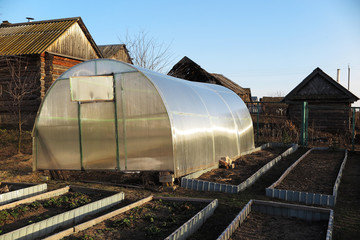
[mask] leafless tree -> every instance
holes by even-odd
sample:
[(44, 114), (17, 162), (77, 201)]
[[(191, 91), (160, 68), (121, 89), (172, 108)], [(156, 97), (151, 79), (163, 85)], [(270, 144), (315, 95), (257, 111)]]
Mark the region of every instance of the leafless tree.
[(6, 62), (10, 79), (9, 80), (6, 89), (3, 91), (7, 93), (7, 97), (6, 101), (8, 110), (12, 117), (16, 123), (18, 130), (18, 154), (21, 154), (22, 131), (22, 127), (25, 122), (32, 116), (31, 113), (23, 111), (23, 106), (25, 101), (31, 99), (33, 94), (37, 91), (39, 91), (40, 86), (39, 81), (39, 72), (29, 69), (29, 64), (28, 59), (24, 56), (4, 56), (2, 60)]
[(126, 45), (134, 64), (135, 65), (155, 71), (163, 73), (169, 68), (169, 64), (174, 61), (174, 57), (170, 50), (171, 43), (167, 44), (163, 42), (159, 42), (156, 38), (152, 37), (144, 30), (140, 30), (137, 34), (130, 35), (128, 31), (127, 31), (124, 37), (119, 37), (119, 40)]

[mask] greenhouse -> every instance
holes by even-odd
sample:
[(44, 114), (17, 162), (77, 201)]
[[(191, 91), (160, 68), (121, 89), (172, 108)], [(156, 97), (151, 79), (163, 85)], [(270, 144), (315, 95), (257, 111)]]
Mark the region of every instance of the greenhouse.
[(219, 158), (237, 156), (254, 148), (253, 125), (248, 109), (240, 97), (230, 90), (218, 85), (187, 81), (154, 72), (118, 61), (107, 59), (97, 59), (81, 63), (71, 68), (59, 77), (49, 89), (39, 109), (33, 131), (34, 170), (99, 170), (171, 172), (177, 177), (218, 165)]

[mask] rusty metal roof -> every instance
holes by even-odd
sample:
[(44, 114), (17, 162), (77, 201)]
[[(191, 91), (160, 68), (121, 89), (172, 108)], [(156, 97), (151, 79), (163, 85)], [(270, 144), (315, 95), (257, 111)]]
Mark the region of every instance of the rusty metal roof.
[(43, 52), (58, 38), (70, 27), (77, 21), (87, 37), (99, 55), (102, 56), (102, 55), (82, 21), (80, 17), (76, 17), (74, 18), (70, 18), (41, 21), (12, 24), (0, 24), (0, 55), (10, 55), (33, 54), (39, 54)]

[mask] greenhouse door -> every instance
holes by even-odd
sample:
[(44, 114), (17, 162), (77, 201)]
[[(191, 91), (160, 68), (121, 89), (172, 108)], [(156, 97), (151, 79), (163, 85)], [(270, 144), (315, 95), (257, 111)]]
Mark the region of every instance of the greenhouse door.
[(116, 126), (117, 128), (115, 119), (116, 113), (113, 83), (113, 76), (95, 76), (85, 77), (71, 77), (70, 79), (71, 93), (72, 101), (76, 101), (79, 103), (78, 108), (78, 116), (80, 143), (81, 159), (81, 168), (85, 170), (94, 169), (100, 170), (105, 169), (113, 170), (118, 168)]

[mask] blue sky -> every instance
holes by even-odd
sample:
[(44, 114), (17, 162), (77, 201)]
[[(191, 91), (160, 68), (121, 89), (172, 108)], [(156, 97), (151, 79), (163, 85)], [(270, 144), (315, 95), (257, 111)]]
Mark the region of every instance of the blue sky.
[[(27, 17), (32, 17), (36, 20), (45, 20), (80, 16), (98, 45), (120, 43), (119, 37), (124, 36), (126, 31), (135, 33), (143, 29), (160, 42), (171, 43), (171, 50), (176, 58), (170, 68), (185, 55), (189, 57), (209, 72), (221, 73), (244, 87), (250, 87), (253, 96), (273, 96), (289, 92), (318, 66), (336, 80), (336, 69), (341, 69), (341, 84), (347, 88), (347, 65), (351, 68), (351, 77), (350, 90), (360, 98), (360, 1), (356, 0), (270, 0), (233, 1), (193, 0), (172, 1), (168, 0), (149, 1), (125, 0), (110, 1), (74, 0), (51, 1), (39, 0), (26, 1), (14, 0), (0, 0), (0, 21), (7, 20), (13, 23), (25, 22)], [(355, 106), (360, 106), (359, 100)]]

